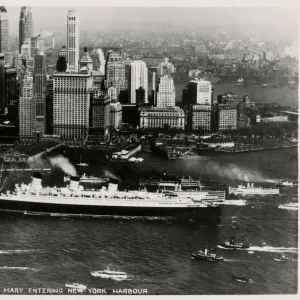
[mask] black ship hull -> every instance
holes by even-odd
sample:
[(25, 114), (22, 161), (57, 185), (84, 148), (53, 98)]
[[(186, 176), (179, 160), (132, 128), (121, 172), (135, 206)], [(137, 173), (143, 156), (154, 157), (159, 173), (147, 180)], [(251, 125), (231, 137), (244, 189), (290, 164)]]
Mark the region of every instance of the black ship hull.
[(28, 214), (28, 215), (37, 214), (55, 216), (63, 216), (65, 215), (77, 217), (95, 217), (100, 216), (113, 218), (118, 217), (138, 217), (161, 218), (206, 222), (219, 222), (221, 215), (221, 207), (206, 207), (202, 208), (188, 207), (184, 208), (164, 207), (139, 207), (117, 206), (84, 205), (73, 204), (45, 203), (34, 201), (30, 201), (26, 202), (22, 201), (13, 201), (5, 199), (0, 199), (0, 211)]

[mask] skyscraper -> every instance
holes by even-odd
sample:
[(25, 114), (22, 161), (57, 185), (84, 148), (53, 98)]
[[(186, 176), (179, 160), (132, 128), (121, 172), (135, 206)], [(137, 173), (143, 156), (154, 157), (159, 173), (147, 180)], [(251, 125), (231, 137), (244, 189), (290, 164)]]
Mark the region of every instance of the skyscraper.
[(158, 86), (157, 95), (157, 107), (163, 108), (166, 107), (175, 107), (175, 88), (172, 76), (170, 75), (165, 75), (161, 77), (160, 77)]
[(144, 103), (148, 103), (148, 69), (145, 62), (141, 60), (136, 60), (131, 63), (130, 68), (130, 90), (129, 88), (130, 103), (135, 104), (136, 102), (136, 90), (138, 90), (141, 86), (145, 91), (145, 96)]
[(54, 134), (62, 135), (60, 136), (66, 140), (71, 140), (86, 139), (88, 135), (89, 122), (90, 92), (93, 84), (92, 75), (88, 72), (77, 73), (57, 73), (53, 75), (54, 80), (53, 89), (54, 94), (53, 105), (53, 124)]
[(70, 10), (68, 11), (67, 20), (67, 56), (68, 70), (71, 72), (78, 72), (79, 52), (79, 21), (77, 12), (74, 10)]
[(27, 38), (31, 38), (33, 35), (33, 23), (32, 16), (31, 7), (27, 7), (23, 6), (22, 8), (21, 6), (19, 25), (19, 51), (21, 54), (21, 48), (24, 42)]
[(200, 79), (196, 79), (189, 82), (188, 87), (188, 92), (189, 96), (190, 104), (194, 104), (207, 105), (211, 106), (212, 104), (212, 86), (210, 82), (205, 80)]
[(45, 97), (47, 78), (46, 60), (43, 52), (39, 52), (39, 53), (35, 55), (34, 60), (33, 84), (33, 106), (32, 110), (33, 116), (33, 130), (36, 132), (45, 133)]
[(108, 141), (110, 137), (109, 129), (110, 123), (110, 98), (104, 91), (96, 90), (91, 93), (91, 116), (89, 134), (89, 141), (96, 141), (100, 142), (104, 141)]
[(123, 63), (122, 55), (120, 53), (109, 51), (106, 62), (105, 69), (105, 84), (107, 89), (111, 86), (112, 86), (116, 88), (116, 95), (118, 101), (120, 93), (123, 90), (127, 89), (128, 83), (125, 77), (125, 66)]
[(30, 38), (30, 52), (32, 59), (36, 53), (37, 54), (42, 51), (43, 53), (45, 46), (45, 42), (43, 38), (39, 35), (38, 36)]
[(5, 67), (4, 54), (2, 53), (0, 53), (0, 113), (4, 113), (5, 109)]
[(30, 76), (28, 71), (24, 76), (24, 78), (22, 82), (21, 92), (21, 96), (19, 102), (19, 133), (20, 137), (28, 137), (32, 135), (32, 103), (33, 81), (33, 77)]
[(7, 11), (4, 6), (0, 6), (0, 53), (8, 54), (7, 53), (9, 52), (9, 23), (8, 18)]

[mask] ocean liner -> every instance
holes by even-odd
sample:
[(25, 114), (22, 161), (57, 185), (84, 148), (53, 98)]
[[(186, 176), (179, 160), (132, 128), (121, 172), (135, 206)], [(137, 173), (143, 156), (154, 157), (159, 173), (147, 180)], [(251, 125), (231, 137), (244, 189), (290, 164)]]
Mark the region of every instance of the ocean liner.
[(42, 176), (35, 173), (30, 184), (16, 184), (14, 192), (8, 191), (0, 195), (0, 210), (37, 214), (38, 213), (55, 216), (60, 214), (65, 215), (85, 216), (136, 217), (157, 217), (214, 221), (219, 220), (221, 212), (220, 203), (213, 201), (207, 201), (204, 194), (201, 200), (200, 194), (194, 196), (190, 194), (170, 192), (149, 192), (145, 190), (119, 191), (117, 182), (112, 181), (108, 183), (108, 187), (103, 187), (99, 190), (91, 189), (89, 190), (80, 185), (78, 177), (71, 177), (70, 184), (66, 187), (59, 188), (42, 186)]
[(279, 188), (268, 188), (258, 187), (254, 187), (253, 183), (247, 183), (247, 185), (246, 186), (242, 185), (238, 185), (238, 187), (230, 187), (229, 185), (229, 194), (242, 195), (278, 195), (279, 193)]

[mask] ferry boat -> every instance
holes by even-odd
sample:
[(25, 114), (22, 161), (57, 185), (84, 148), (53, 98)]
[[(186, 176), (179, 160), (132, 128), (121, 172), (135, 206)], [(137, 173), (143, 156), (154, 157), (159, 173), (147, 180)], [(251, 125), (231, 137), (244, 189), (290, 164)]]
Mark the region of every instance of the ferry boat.
[(233, 187), (229, 186), (229, 194), (240, 195), (278, 195), (279, 193), (279, 188), (270, 188), (256, 187), (255, 188), (253, 183), (247, 183), (247, 185), (238, 185), (238, 187)]
[(283, 204), (279, 205), (278, 208), (283, 209), (294, 210), (298, 210), (298, 208), (299, 204), (294, 202), (289, 202), (291, 203)]
[(209, 200), (206, 193), (196, 195), (180, 193), (174, 193), (148, 192), (145, 190), (140, 190), (122, 191), (118, 190), (118, 183), (112, 180), (108, 183), (108, 187), (103, 187), (100, 189), (86, 189), (79, 184), (80, 179), (77, 177), (71, 177), (70, 184), (66, 187), (59, 188), (55, 187), (42, 187), (42, 174), (34, 174), (31, 184), (15, 184), (15, 190), (0, 194), (0, 210), (6, 211), (26, 213), (42, 213), (45, 215), (61, 214), (75, 216), (82, 216), (137, 217), (156, 217), (207, 221), (219, 221), (221, 213), (220, 203)]
[(202, 186), (200, 180), (195, 180), (190, 177), (188, 178), (180, 177), (182, 178), (170, 177), (168, 178), (160, 180), (148, 180), (140, 182), (140, 187), (159, 191), (164, 192), (173, 192), (178, 195), (183, 195), (207, 201), (221, 202), (225, 201), (226, 194), (225, 190), (215, 189), (205, 189), (205, 186)]
[[(79, 179), (79, 182), (84, 183), (107, 183), (109, 180), (109, 178), (105, 177), (100, 177), (88, 176), (84, 173)], [(71, 180), (71, 176), (64, 176), (64, 182), (67, 182)]]
[(117, 271), (111, 270), (109, 270), (109, 266), (106, 270), (99, 271), (95, 271), (91, 272), (91, 275), (95, 277), (98, 277), (107, 279), (111, 279), (118, 280), (118, 281), (127, 279), (127, 274), (124, 272)]
[(79, 283), (69, 283), (65, 284), (65, 287), (75, 289), (81, 290), (83, 291), (87, 289), (87, 286), (84, 285)]

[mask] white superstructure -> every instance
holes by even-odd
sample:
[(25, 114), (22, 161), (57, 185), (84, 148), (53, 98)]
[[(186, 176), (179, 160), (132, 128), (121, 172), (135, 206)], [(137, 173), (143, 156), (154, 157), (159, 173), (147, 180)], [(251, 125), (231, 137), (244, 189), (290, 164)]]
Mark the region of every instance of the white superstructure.
[(45, 203), (50, 204), (69, 205), (82, 206), (80, 205), (91, 206), (137, 207), (144, 208), (148, 207), (167, 208), (186, 208), (190, 207), (197, 208), (215, 207), (217, 205), (210, 196), (208, 192), (197, 192), (191, 193), (179, 192), (178, 194), (173, 192), (169, 193), (154, 193), (145, 191), (118, 191), (118, 184), (109, 183), (108, 188), (103, 187), (101, 190), (86, 190), (80, 185), (78, 180), (71, 180), (70, 185), (62, 188), (50, 187), (42, 187), (40, 178), (33, 178), (32, 184), (16, 184), (14, 192), (8, 192), (5, 194), (1, 194), (0, 199), (5, 200), (21, 202)]
[(253, 183), (247, 183), (247, 185), (246, 186), (242, 185), (238, 185), (238, 187), (230, 187), (229, 185), (229, 194), (244, 195), (278, 195), (279, 193), (279, 188), (270, 188), (256, 187), (255, 188)]

